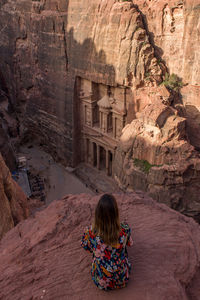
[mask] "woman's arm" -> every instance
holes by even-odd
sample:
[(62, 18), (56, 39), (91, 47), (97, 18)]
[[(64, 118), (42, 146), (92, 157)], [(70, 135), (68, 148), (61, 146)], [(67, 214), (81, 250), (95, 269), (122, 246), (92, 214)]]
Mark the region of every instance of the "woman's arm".
[(131, 246), (133, 245), (133, 241), (131, 235), (131, 228), (129, 226), (126, 222), (122, 222), (124, 223), (121, 223), (121, 226), (124, 231), (124, 232), (126, 236), (126, 244), (127, 246)]
[(90, 253), (94, 252), (92, 250), (93, 246), (92, 248), (91, 235), (91, 229), (88, 227), (85, 231), (82, 237), (81, 242), (81, 246), (87, 251), (92, 252)]
[(127, 235), (127, 244), (126, 242), (127, 246), (132, 246), (133, 244), (133, 240), (131, 236), (131, 229), (129, 228)]

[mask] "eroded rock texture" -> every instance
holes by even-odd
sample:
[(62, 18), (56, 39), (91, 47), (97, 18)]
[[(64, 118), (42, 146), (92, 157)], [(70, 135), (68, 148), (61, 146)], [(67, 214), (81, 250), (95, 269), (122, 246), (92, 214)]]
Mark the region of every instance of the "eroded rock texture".
[(139, 9), (143, 13), (147, 29), (150, 35), (150, 39), (155, 48), (156, 54), (165, 61), (170, 73), (175, 73), (182, 78), (184, 83), (188, 85), (181, 90), (182, 96), (182, 101), (186, 109), (187, 125), (187, 129), (191, 143), (199, 149), (200, 145), (200, 137), (199, 133), (200, 123), (200, 104), (199, 100), (200, 88), (200, 74), (199, 70), (200, 54), (200, 46), (199, 42), (200, 32), (200, 6), (198, 0), (193, 0), (175, 1), (177, 0), (167, 1), (164, 0), (160, 1), (149, 1), (137, 0), (133, 2), (138, 5)]
[(15, 159), (15, 153), (16, 145), (18, 141), (18, 137), (16, 113), (14, 113), (14, 110), (12, 106), (10, 97), (9, 96), (7, 87), (3, 76), (0, 71), (0, 153), (2, 154), (5, 161), (7, 165), (11, 171), (15, 170), (16, 166)]
[(132, 228), (134, 244), (132, 248), (128, 249), (130, 259), (133, 265), (131, 278), (127, 287), (121, 290), (106, 293), (98, 289), (91, 280), (90, 269), (93, 256), (80, 247), (81, 236), (85, 227), (91, 223), (94, 211), (98, 198), (83, 194), (74, 196), (67, 196), (62, 200), (53, 202), (49, 207), (38, 213), (34, 217), (22, 222), (9, 232), (0, 243), (0, 298), (7, 299), (67, 299), (107, 299), (162, 300), (168, 299), (185, 300), (196, 300), (199, 296), (200, 233), (199, 225), (192, 220), (170, 209), (164, 205), (158, 204), (143, 194), (131, 194), (127, 195), (116, 195), (120, 208), (121, 220), (126, 220)]
[(9, 170), (6, 165), (1, 155), (0, 156), (0, 211), (0, 240), (4, 234), (16, 225), (18, 223), (23, 220), (27, 218), (29, 214), (28, 208), (27, 199), (25, 195), (21, 189), (17, 184), (12, 178)]
[(154, 102), (146, 106), (143, 112), (139, 113), (137, 119), (134, 120), (123, 129), (116, 152), (114, 167), (114, 175), (121, 187), (127, 190), (136, 189), (147, 191), (153, 198), (160, 202), (164, 202), (171, 207), (195, 218), (200, 222), (200, 199), (199, 195), (200, 183), (200, 159), (199, 155), (192, 145), (188, 141), (186, 131), (186, 120), (177, 114), (177, 110), (167, 104), (167, 98), (163, 99), (154, 97)]
[[(127, 1), (106, 0), (82, 1), (6, 0), (0, 4), (0, 26), (1, 30), (0, 49), (0, 61), (10, 95), (17, 108), (20, 121), (20, 133), (22, 137), (36, 137), (53, 156), (68, 165), (75, 165), (84, 160), (88, 152), (88, 161), (112, 174), (123, 188), (142, 189), (151, 193), (154, 198), (187, 213), (199, 212), (199, 150), (200, 146), (199, 97), (199, 12), (200, 6), (197, 0), (173, 1), (158, 0), (150, 1), (143, 0)], [(173, 90), (169, 92), (164, 86), (160, 86), (166, 72), (177, 74), (185, 85), (177, 93)], [(89, 119), (91, 114), (97, 122), (98, 109), (97, 104), (104, 96), (110, 96), (106, 107), (101, 107), (103, 127), (98, 129), (98, 134), (90, 127), (94, 125)], [(136, 160), (146, 161), (155, 167), (148, 170), (148, 174), (133, 171), (132, 163)], [(90, 103), (90, 112), (86, 106), (83, 111), (80, 104), (83, 97), (86, 104)], [(121, 139), (117, 145), (123, 127), (128, 124)], [(110, 137), (107, 131), (115, 129), (114, 136)], [(123, 140), (124, 136), (130, 136), (129, 142)], [(97, 142), (89, 137), (100, 137)], [(110, 115), (106, 126), (106, 115)]]

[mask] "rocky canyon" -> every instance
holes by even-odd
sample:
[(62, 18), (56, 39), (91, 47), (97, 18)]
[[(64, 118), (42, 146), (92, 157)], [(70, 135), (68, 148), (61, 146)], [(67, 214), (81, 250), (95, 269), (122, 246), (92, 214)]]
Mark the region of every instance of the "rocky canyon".
[[(200, 219), (200, 6), (199, 0), (84, 0), (0, 0), (0, 241), (0, 299), (85, 299), (186, 300), (200, 300), (200, 231), (199, 227)], [(121, 214), (120, 218), (128, 222), (133, 230), (134, 246), (128, 250), (133, 267), (132, 276), (126, 289), (106, 294), (96, 289), (89, 280), (91, 258), (80, 247), (80, 239), (85, 226), (92, 222), (95, 206), (101, 193), (115, 191)], [(23, 145), (33, 150), (26, 153), (29, 164), (37, 169), (32, 176), (35, 186), (35, 195), (39, 195), (41, 186), (49, 188), (50, 200), (43, 206), (29, 215), (30, 200), (13, 179), (17, 166), (16, 160)], [(76, 194), (84, 188), (84, 193), (92, 190), (92, 194), (57, 196), (56, 188), (62, 190), (62, 185), (75, 185)], [(66, 169), (84, 181), (78, 187), (77, 178), (70, 181)], [(37, 151), (39, 160), (27, 156)], [(44, 189), (42, 200), (35, 199), (35, 206), (46, 198)], [(49, 174), (43, 181), (40, 174)]]
[(0, 46), (2, 126), (2, 153), (13, 167), (12, 152), (19, 143), (32, 140), (38, 141), (56, 160), (67, 166), (75, 167), (84, 162), (114, 178), (121, 189), (125, 191), (142, 190), (150, 194), (155, 199), (199, 220), (200, 204), (199, 190), (200, 186), (200, 135), (199, 90), (200, 86), (199, 57), (199, 35), (200, 25), (199, 16), (200, 6), (198, 0), (156, 1), (141, 0), (131, 1), (102, 0), (88, 1), (69, 1), (31, 0), (21, 1), (3, 0), (0, 5), (0, 27), (1, 31)]

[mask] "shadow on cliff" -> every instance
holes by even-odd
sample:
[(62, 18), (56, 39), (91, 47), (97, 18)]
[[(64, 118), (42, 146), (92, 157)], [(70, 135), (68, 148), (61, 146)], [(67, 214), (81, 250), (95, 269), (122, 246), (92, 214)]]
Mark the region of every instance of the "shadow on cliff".
[(157, 46), (155, 42), (155, 34), (153, 32), (149, 31), (147, 16), (140, 10), (138, 5), (135, 5), (136, 8), (141, 15), (142, 16), (143, 24), (149, 38), (149, 41), (152, 46), (153, 47), (155, 51), (155, 55), (156, 57), (160, 62), (161, 64), (162, 62), (167, 70), (167, 68), (165, 60), (162, 59), (162, 57), (164, 53), (163, 49)]
[(68, 46), (67, 44), (68, 52), (68, 56), (69, 62), (73, 67), (76, 71), (77, 75), (82, 76), (86, 79), (96, 81), (97, 83), (101, 83), (111, 85), (116, 85), (115, 78), (115, 70), (113, 65), (107, 63), (106, 55), (102, 48), (99, 52), (91, 38), (87, 38), (81, 43), (77, 42), (74, 35), (74, 30), (72, 27), (67, 34)]
[(93, 41), (89, 38), (85, 39), (82, 43), (77, 42), (74, 36), (74, 30), (72, 27), (67, 34), (67, 40), (69, 41), (67, 46), (68, 60), (69, 61), (68, 70), (69, 74), (73, 74), (73, 91), (70, 93), (73, 94), (73, 129), (72, 127), (73, 135), (73, 161), (70, 163), (74, 166), (78, 165), (81, 161), (81, 125), (80, 118), (81, 120), (80, 101), (79, 95), (81, 88), (81, 79), (85, 79), (91, 81), (94, 86), (95, 83), (96, 87), (95, 95), (91, 96), (98, 98), (94, 100), (100, 100), (99, 97), (100, 91), (98, 91), (98, 82), (109, 86), (115, 84), (115, 70), (113, 66), (106, 63), (106, 55), (103, 50), (97, 51), (96, 47)]
[[(73, 85), (73, 91), (70, 92), (74, 95), (73, 102), (73, 146), (74, 152), (72, 165), (75, 166), (81, 162), (81, 126), (80, 121), (81, 117), (80, 106), (80, 100), (79, 95), (81, 88), (81, 79), (89, 80), (92, 84), (92, 98), (96, 101), (100, 100), (101, 95), (102, 91), (99, 90), (103, 87), (100, 85), (104, 85), (105, 93), (107, 88), (107, 93), (109, 94), (112, 87), (116, 87), (120, 85), (116, 81), (116, 72), (114, 66), (108, 63), (105, 51), (101, 49), (98, 51), (94, 42), (91, 38), (85, 39), (82, 43), (78, 42), (75, 38), (75, 33), (72, 27), (67, 34), (68, 46), (67, 44), (68, 62), (69, 62), (68, 69), (68, 73), (73, 75), (72, 83)], [(127, 109), (127, 118), (130, 123), (135, 117), (136, 111), (139, 104), (131, 103)], [(129, 89), (129, 97), (131, 93), (132, 95), (131, 89)]]
[[(200, 131), (200, 112), (195, 106), (191, 105), (186, 105), (185, 108), (186, 112), (186, 116), (187, 120), (186, 119), (187, 125), (187, 127), (186, 128), (190, 143), (194, 146), (196, 150), (200, 152), (200, 139), (197, 138), (197, 133), (199, 133)], [(200, 137), (199, 134), (198, 136)]]

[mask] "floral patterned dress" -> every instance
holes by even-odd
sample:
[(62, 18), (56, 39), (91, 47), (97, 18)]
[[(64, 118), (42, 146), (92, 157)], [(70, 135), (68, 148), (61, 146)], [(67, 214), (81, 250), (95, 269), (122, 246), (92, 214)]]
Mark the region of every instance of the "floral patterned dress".
[(92, 279), (99, 289), (108, 290), (125, 287), (128, 281), (131, 268), (131, 265), (128, 260), (128, 254), (126, 249), (126, 245), (131, 246), (133, 243), (131, 236), (131, 230), (127, 224), (121, 222), (119, 238), (118, 242), (115, 246), (110, 246), (106, 245), (100, 237), (92, 232), (92, 228), (88, 227), (83, 235), (81, 245), (84, 249), (90, 251), (93, 255), (92, 269), (91, 270)]

